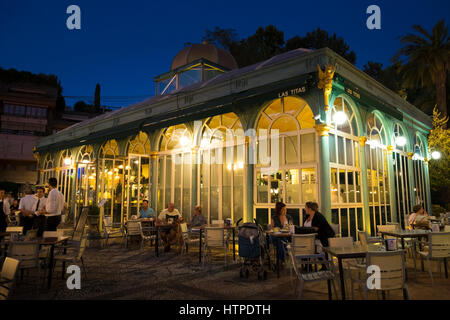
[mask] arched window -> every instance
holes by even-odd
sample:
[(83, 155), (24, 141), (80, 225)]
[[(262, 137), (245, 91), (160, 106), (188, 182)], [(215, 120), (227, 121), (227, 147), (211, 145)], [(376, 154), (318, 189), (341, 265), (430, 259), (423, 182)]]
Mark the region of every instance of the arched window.
[(388, 165), (386, 139), (386, 135), (384, 126), (380, 118), (372, 112), (368, 120), (367, 129), (367, 134), (368, 140), (366, 144), (366, 160), (368, 180), (370, 219), (372, 235), (376, 235), (377, 225), (384, 225), (388, 222), (391, 222), (391, 214), (388, 171)]
[(45, 159), (43, 163), (43, 171), (41, 177), (41, 183), (42, 185), (46, 185), (48, 183), (48, 179), (52, 177), (55, 177), (56, 175), (53, 158), (52, 158), (50, 154), (46, 154)]
[(426, 189), (425, 173), (424, 162), (426, 154), (422, 141), (417, 133), (414, 139), (414, 148), (413, 150), (414, 154), (412, 159), (413, 161), (414, 178), (415, 188), (414, 187), (415, 195), (414, 204), (419, 204), (423, 206), (427, 210), (429, 204), (428, 203), (429, 200), (427, 196)]
[(237, 222), (243, 215), (244, 198), (243, 177), (245, 141), (241, 123), (237, 115), (233, 113), (228, 113), (215, 116), (207, 120), (203, 127), (200, 146), (200, 156), (202, 160), (200, 168), (200, 201), (204, 214), (208, 216), (209, 221), (218, 219), (223, 220), (229, 218)]
[[(317, 192), (317, 149), (314, 114), (306, 101), (297, 97), (284, 97), (273, 101), (260, 113), (256, 127), (259, 138), (258, 153), (258, 162), (255, 168), (256, 185), (255, 192), (256, 209), (255, 214), (257, 220), (262, 224), (270, 223), (271, 210), (276, 202), (282, 201), (287, 204), (289, 214), (293, 216), (295, 224), (301, 225), (303, 221), (302, 207), (306, 201), (318, 201)], [(278, 140), (272, 139), (277, 133), (280, 135)], [(277, 146), (271, 143), (279, 142)], [(271, 138), (266, 141), (265, 136)]]
[(158, 181), (157, 210), (160, 211), (166, 207), (168, 203), (173, 202), (175, 206), (183, 215), (185, 219), (189, 219), (191, 212), (192, 160), (191, 149), (193, 145), (192, 133), (187, 128), (184, 124), (179, 124), (168, 128), (163, 132), (160, 138), (158, 161)]
[[(88, 205), (93, 204), (96, 187), (96, 171), (93, 156), (93, 147), (90, 145), (83, 145), (78, 151), (75, 158), (75, 162), (74, 166), (77, 166), (71, 171), (73, 172), (75, 170), (76, 175), (75, 186), (75, 218), (80, 214), (83, 207)], [(99, 195), (99, 199), (102, 199), (101, 195)], [(74, 219), (74, 223), (77, 221)]]
[(364, 226), (364, 220), (361, 187), (361, 171), (359, 155), (359, 144), (358, 129), (355, 110), (352, 107), (348, 98), (344, 96), (335, 98), (330, 114), (329, 124), (331, 128), (329, 136), (330, 168), (332, 219), (332, 223), (339, 225), (341, 236), (351, 236), (356, 240), (356, 230), (363, 230)]
[(398, 220), (403, 228), (409, 223), (405, 221), (405, 216), (412, 211), (410, 197), (411, 199), (410, 187), (409, 170), (407, 148), (408, 150), (408, 139), (406, 133), (403, 128), (398, 122), (394, 126), (394, 137), (395, 149), (392, 155), (393, 159), (394, 173), (395, 193), (396, 199)]
[(127, 146), (128, 153), (137, 154), (143, 154), (148, 155), (150, 152), (150, 143), (147, 134), (143, 132), (139, 132), (135, 137), (128, 142), (128, 148)]

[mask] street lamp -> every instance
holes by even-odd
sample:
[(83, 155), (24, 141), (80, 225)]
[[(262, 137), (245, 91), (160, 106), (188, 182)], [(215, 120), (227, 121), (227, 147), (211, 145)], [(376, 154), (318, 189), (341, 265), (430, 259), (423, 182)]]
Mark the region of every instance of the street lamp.
[(431, 155), (434, 160), (437, 160), (441, 158), (441, 153), (438, 151), (433, 151)]
[(345, 123), (347, 119), (347, 117), (346, 113), (342, 111), (339, 111), (335, 113), (333, 118), (334, 122), (338, 125), (341, 125)]
[(395, 138), (395, 142), (397, 146), (402, 147), (406, 145), (407, 141), (405, 137), (403, 136), (399, 136)]

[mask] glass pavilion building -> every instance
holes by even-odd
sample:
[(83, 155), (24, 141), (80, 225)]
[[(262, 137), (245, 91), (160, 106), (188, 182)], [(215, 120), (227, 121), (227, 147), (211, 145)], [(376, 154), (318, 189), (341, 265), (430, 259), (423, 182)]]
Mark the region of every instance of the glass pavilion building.
[(112, 216), (113, 222), (122, 222), (137, 213), (144, 198), (158, 213), (172, 201), (186, 219), (190, 219), (194, 206), (200, 204), (208, 220), (226, 219), (250, 221), (254, 218), (263, 225), (269, 223), (276, 201), (283, 201), (297, 224), (302, 225), (304, 204), (308, 201), (316, 201), (329, 222), (339, 224), (342, 236), (355, 236), (358, 229), (375, 234), (377, 225), (398, 221), (404, 227), (404, 217), (415, 204), (423, 204), (427, 211), (431, 208), (428, 164), (427, 136), (431, 128), (431, 118), (329, 49), (311, 50), (297, 49), (245, 68), (238, 69), (235, 60), (229, 53), (210, 44), (195, 44), (180, 51), (173, 60), (171, 71), (155, 78), (156, 95), (143, 102), (108, 113), (72, 126), (38, 141), (35, 154), (39, 159), (39, 183), (46, 184), (49, 177), (56, 177), (69, 209), (77, 218), (83, 206), (107, 200), (101, 211), (101, 216)]

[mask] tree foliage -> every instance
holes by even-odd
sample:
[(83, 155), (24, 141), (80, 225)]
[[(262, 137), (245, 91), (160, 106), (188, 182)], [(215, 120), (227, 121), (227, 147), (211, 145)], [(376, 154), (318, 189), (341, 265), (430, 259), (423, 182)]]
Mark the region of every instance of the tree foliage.
[(430, 160), (429, 164), (430, 180), (433, 202), (436, 202), (444, 206), (449, 203), (450, 195), (450, 130), (446, 126), (448, 121), (448, 117), (443, 117), (440, 113), (436, 107), (433, 111), (433, 127), (428, 138), (428, 143), (430, 151), (438, 151), (442, 154), (440, 160)]

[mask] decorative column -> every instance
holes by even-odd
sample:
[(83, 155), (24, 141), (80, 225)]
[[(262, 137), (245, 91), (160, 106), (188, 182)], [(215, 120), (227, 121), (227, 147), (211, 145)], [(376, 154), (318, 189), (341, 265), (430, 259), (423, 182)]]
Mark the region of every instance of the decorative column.
[(199, 189), (198, 184), (199, 186), (198, 175), (199, 167), (200, 163), (199, 158), (199, 146), (193, 146), (191, 149), (191, 158), (192, 173), (191, 194), (191, 205), (192, 211), (195, 206), (199, 204), (198, 197), (199, 193)]
[[(256, 144), (253, 144), (254, 146), (250, 143), (250, 137), (245, 135), (245, 154), (244, 177), (244, 181), (245, 191), (244, 195), (243, 218), (244, 222), (253, 222), (254, 188), (254, 169), (256, 158), (254, 154)], [(253, 153), (253, 155), (250, 154)]]
[(330, 187), (331, 183), (330, 176), (330, 163), (329, 140), (329, 132), (331, 128), (325, 124), (319, 124), (315, 126), (315, 128), (318, 134), (319, 156), (319, 174), (320, 180), (319, 187), (319, 197), (320, 207), (322, 212), (328, 221), (331, 221), (331, 192)]
[(361, 167), (361, 184), (362, 182), (361, 188), (364, 211), (363, 213), (364, 217), (364, 228), (367, 234), (371, 234), (370, 214), (369, 201), (369, 184), (367, 174), (366, 154), (365, 150), (365, 146), (368, 138), (362, 135), (359, 139), (360, 143), (359, 154), (360, 163)]
[(155, 212), (156, 214), (157, 206), (157, 182), (156, 184), (157, 178), (157, 158), (158, 152), (156, 151), (151, 151), (150, 154), (150, 164), (151, 168), (149, 181), (150, 195), (150, 200), (151, 208), (156, 211)]
[(412, 209), (413, 207), (416, 203), (416, 193), (414, 189), (416, 188), (415, 184), (414, 173), (414, 167), (412, 157), (413, 159), (414, 154), (413, 152), (409, 152), (408, 155), (408, 171), (410, 187), (410, 198), (409, 196), (410, 202), (410, 208)]
[(391, 222), (399, 222), (399, 211), (397, 207), (396, 194), (395, 181), (394, 164), (394, 160), (392, 156), (393, 150), (394, 152), (394, 148), (392, 145), (388, 145), (387, 148), (388, 172), (389, 188), (389, 198), (391, 209)]

